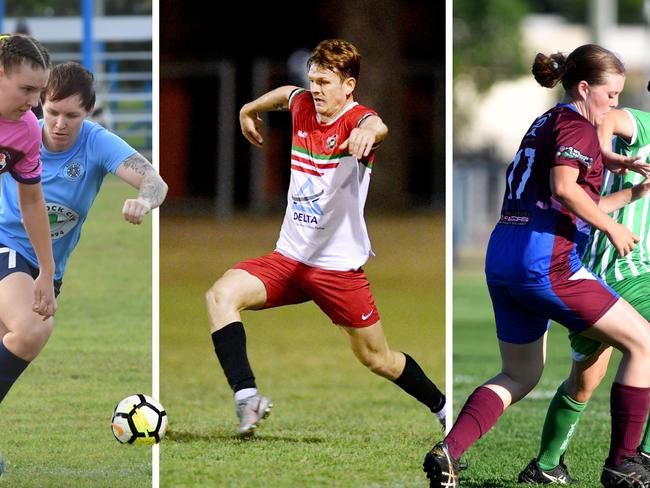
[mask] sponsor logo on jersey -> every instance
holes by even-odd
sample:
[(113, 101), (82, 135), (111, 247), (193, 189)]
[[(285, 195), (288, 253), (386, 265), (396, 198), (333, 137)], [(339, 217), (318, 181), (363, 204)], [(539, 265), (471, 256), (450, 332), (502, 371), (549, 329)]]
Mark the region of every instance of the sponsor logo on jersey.
[(9, 162), (10, 156), (9, 152), (5, 150), (1, 150), (3, 151), (0, 151), (0, 171), (3, 171), (7, 166)]
[(499, 223), (503, 224), (525, 226), (529, 224), (531, 216), (530, 212), (516, 211), (504, 211), (501, 216)]
[(73, 160), (66, 163), (63, 169), (63, 176), (67, 179), (71, 181), (75, 181), (79, 179), (84, 173), (84, 166), (78, 160)]
[(307, 133), (305, 131), (299, 130), (298, 129), (297, 136), (303, 138), (307, 138)]
[(302, 223), (318, 225), (318, 218), (323, 215), (323, 211), (318, 202), (319, 198), (324, 194), (324, 190), (317, 191), (312, 179), (308, 178), (306, 182), (301, 186), (297, 194), (291, 196), (292, 201), (293, 221), (297, 223)]
[(579, 150), (571, 146), (566, 146), (562, 145), (557, 148), (556, 156), (560, 156), (570, 160), (577, 160), (588, 168), (591, 168), (593, 162), (592, 158), (582, 154)]
[(333, 150), (336, 146), (337, 138), (337, 134), (335, 134), (327, 138), (326, 142), (326, 146), (328, 150)]
[(60, 204), (47, 202), (46, 205), (49, 220), (51, 235), (51, 239), (59, 239), (68, 233), (76, 226), (79, 221), (79, 217), (78, 213), (71, 209)]

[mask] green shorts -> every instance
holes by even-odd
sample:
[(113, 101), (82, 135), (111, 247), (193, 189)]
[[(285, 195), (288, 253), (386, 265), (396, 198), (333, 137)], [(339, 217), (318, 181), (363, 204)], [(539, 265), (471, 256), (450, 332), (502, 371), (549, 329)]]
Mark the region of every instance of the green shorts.
[[(609, 285), (637, 310), (646, 320), (650, 321), (650, 292), (650, 273), (645, 273), (636, 277), (620, 281)], [(571, 344), (573, 359), (579, 362), (585, 360), (600, 348), (601, 343), (575, 333), (569, 333), (569, 337)]]

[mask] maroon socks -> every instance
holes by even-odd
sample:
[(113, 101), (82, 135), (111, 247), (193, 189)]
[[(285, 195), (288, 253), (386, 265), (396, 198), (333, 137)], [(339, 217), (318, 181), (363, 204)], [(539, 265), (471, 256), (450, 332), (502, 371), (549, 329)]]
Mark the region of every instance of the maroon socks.
[(650, 402), (650, 388), (628, 386), (617, 383), (612, 383), (610, 399), (612, 424), (611, 435), (611, 441), (609, 455), (606, 461), (607, 466), (617, 466), (625, 456), (635, 457), (647, 416)]
[(474, 391), (467, 400), (450, 432), (445, 439), (445, 441), (449, 448), (450, 453), (456, 460), (475, 442), (493, 427), (504, 410), (504, 405), (500, 397), (492, 390), (486, 387), (482, 386)]

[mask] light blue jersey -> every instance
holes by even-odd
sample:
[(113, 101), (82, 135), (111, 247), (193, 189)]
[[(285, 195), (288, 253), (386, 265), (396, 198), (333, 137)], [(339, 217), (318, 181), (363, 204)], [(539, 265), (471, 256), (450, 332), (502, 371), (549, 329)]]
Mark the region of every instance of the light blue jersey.
[[(108, 172), (114, 173), (121, 163), (136, 152), (133, 148), (117, 136), (99, 125), (89, 121), (84, 121), (75, 145), (66, 152), (50, 152), (41, 144), (42, 175), (41, 180), (49, 217), (54, 258), (56, 266), (54, 279), (58, 280), (62, 279), (69, 256), (79, 240), (82, 226)], [(19, 208), (16, 181), (9, 173), (2, 177), (2, 193), (0, 199), (0, 243), (15, 250), (22, 255), (34, 266), (38, 266), (37, 258), (23, 225)], [(43, 129), (43, 120), (39, 124)]]

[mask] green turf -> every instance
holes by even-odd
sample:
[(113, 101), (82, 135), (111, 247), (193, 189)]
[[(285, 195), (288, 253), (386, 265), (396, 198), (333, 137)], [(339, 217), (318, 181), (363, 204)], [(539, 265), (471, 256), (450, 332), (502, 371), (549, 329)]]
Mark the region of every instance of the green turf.
[[(491, 431), (470, 448), (463, 458), (469, 463), (469, 469), (461, 472), (462, 487), (498, 487), (523, 486), (516, 483), (517, 475), (531, 459), (537, 455), (541, 430), (547, 407), (557, 388), (570, 371), (570, 350), (565, 328), (554, 323), (549, 333), (546, 368), (540, 382), (527, 398), (509, 408)], [(482, 263), (475, 263), (469, 268), (454, 270), (454, 337), (453, 341), (454, 411), (456, 415), (473, 389), (498, 372), (500, 368), (500, 361), (490, 299), (482, 272)], [(608, 375), (594, 395), (585, 412), (565, 458), (572, 476), (579, 480), (575, 488), (598, 486), (603, 463), (608, 451), (610, 426), (609, 411), (609, 389), (620, 356), (615, 352)]]
[(4, 455), (6, 472), (0, 483), (4, 487), (151, 487), (151, 456), (149, 447), (119, 445), (113, 437), (110, 426), (111, 413), (118, 401), (130, 394), (151, 391), (151, 223), (150, 218), (140, 228), (127, 223), (120, 217), (123, 201), (137, 192), (110, 176), (105, 183), (84, 227), (79, 245), (70, 260), (59, 300), (54, 333), (44, 351), (29, 367), (0, 406), (0, 452)]
[[(312, 303), (271, 310), (244, 313), (250, 358), (261, 391), (272, 398), (275, 405), (271, 417), (262, 424), (255, 439), (244, 441), (233, 438), (236, 422), (232, 395), (214, 354), (204, 304), (204, 292), (234, 262), (273, 250), (281, 219), (241, 218), (230, 224), (162, 216), (161, 231), (161, 399), (170, 416), (170, 434), (161, 444), (160, 487), (220, 486), (249, 487), (257, 486), (292, 487), (423, 486), (422, 457), (441, 434), (429, 411), (391, 383), (368, 372), (352, 355), (345, 336)], [(444, 240), (442, 216), (370, 218), (368, 224), (376, 256), (365, 266), (389, 342), (394, 349), (408, 351), (442, 388), (444, 379)]]

